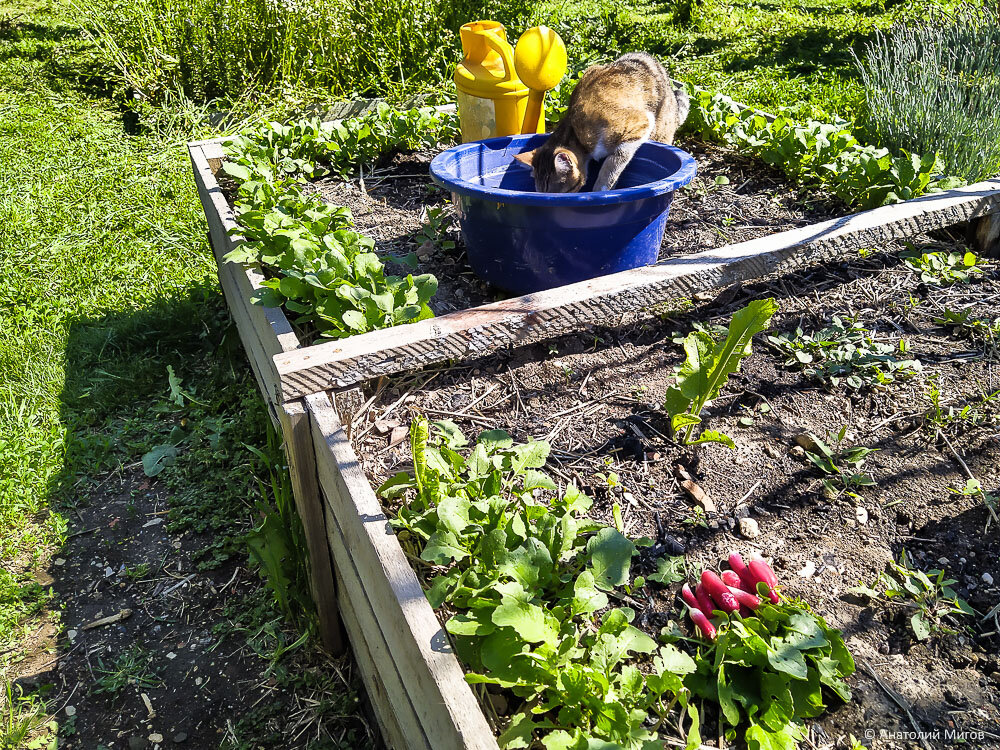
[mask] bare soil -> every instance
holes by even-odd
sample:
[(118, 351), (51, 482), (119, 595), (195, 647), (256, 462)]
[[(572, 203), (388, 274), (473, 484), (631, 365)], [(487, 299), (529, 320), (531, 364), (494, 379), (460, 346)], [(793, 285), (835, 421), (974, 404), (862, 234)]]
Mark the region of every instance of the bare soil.
[[(530, 437), (552, 442), (551, 469), (561, 480), (578, 482), (596, 501), (592, 513), (609, 523), (612, 502), (623, 505), (626, 534), (659, 539), (662, 552), (686, 555), (691, 574), (720, 565), (730, 550), (759, 551), (772, 561), (789, 594), (803, 598), (844, 633), (859, 664), (853, 701), (828, 713), (812, 727), (814, 747), (827, 747), (851, 734), (880, 749), (954, 746), (946, 731), (967, 732), (966, 747), (1000, 748), (1000, 628), (994, 608), (1000, 601), (1000, 541), (981, 501), (949, 491), (963, 486), (970, 470), (990, 493), (1000, 488), (1000, 407), (996, 400), (979, 408), (979, 424), (957, 419), (939, 430), (930, 420), (929, 386), (935, 382), (944, 404), (960, 406), (1000, 389), (997, 344), (960, 338), (933, 321), (945, 307), (996, 317), (1000, 275), (994, 263), (979, 280), (947, 288), (928, 287), (897, 257), (903, 242), (816, 268), (702, 296), (675, 312), (642, 316), (615, 327), (596, 328), (548, 342), (505, 351), (475, 362), (380, 381), (370, 393), (374, 404), (355, 419), (353, 431), (364, 466), (375, 485), (411, 464), (406, 440), (391, 445), (393, 425), (407, 426), (414, 413), (454, 420), (469, 436), (498, 426), (522, 441)], [(694, 450), (669, 440), (668, 419), (660, 406), (683, 355), (679, 340), (696, 322), (725, 324), (736, 309), (761, 297), (775, 297), (781, 307), (770, 332), (820, 329), (835, 315), (855, 317), (885, 342), (905, 340), (924, 368), (916, 377), (859, 392), (825, 386), (784, 365), (785, 358), (758, 336), (753, 354), (707, 411), (706, 426), (732, 435), (737, 450), (711, 445)], [(945, 568), (958, 582), (954, 589), (980, 613), (963, 621), (962, 632), (916, 641), (908, 623), (912, 611), (904, 605), (868, 601), (846, 591), (862, 582), (869, 585), (904, 549), (917, 569)], [(846, 426), (845, 444), (878, 448), (864, 467), (877, 484), (859, 490), (859, 497), (829, 496), (795, 439), (807, 432), (823, 437)], [(649, 585), (630, 603), (651, 635), (677, 615), (677, 587)], [(676, 203), (673, 216), (709, 240), (718, 227), (708, 213), (703, 221), (693, 194)], [(713, 500), (717, 511), (704, 513), (678, 482), (680, 465)], [(766, 201), (774, 221), (801, 221), (796, 202), (774, 197)], [(914, 238), (920, 250), (964, 247), (953, 235)], [(612, 489), (594, 474), (615, 471), (624, 486)], [(924, 746), (914, 739), (893, 739), (917, 730), (934, 733)], [(757, 521), (760, 535), (740, 532), (739, 517)], [(639, 557), (632, 574), (648, 573), (654, 561)], [(702, 210), (723, 199), (721, 190), (707, 193)], [(741, 225), (727, 241), (762, 231)]]
[[(200, 570), (195, 560), (208, 535), (189, 532), (178, 534), (167, 531), (168, 496), (159, 484), (134, 469), (110, 477), (75, 508), (67, 543), (55, 554), (50, 576), (39, 582), (56, 590), (61, 607), (62, 635), (50, 623), (41, 634), (31, 662), (19, 665), (20, 686), (44, 692), (59, 724), (59, 748), (70, 749), (268, 747), (381, 748), (363, 717), (331, 716), (331, 702), (359, 709), (349, 661), (332, 659), (311, 643), (295, 646), (292, 657), (279, 663), (274, 649), (282, 638), (287, 648), (298, 636), (279, 621), (257, 617), (246, 600), (264, 592), (256, 573), (232, 559), (213, 570)], [(285, 679), (294, 672), (294, 688)]]

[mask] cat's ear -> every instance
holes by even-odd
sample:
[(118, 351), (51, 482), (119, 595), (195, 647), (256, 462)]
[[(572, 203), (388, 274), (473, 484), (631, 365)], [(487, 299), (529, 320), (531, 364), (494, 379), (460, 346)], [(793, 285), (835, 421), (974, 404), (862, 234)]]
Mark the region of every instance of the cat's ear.
[(572, 175), (576, 167), (574, 155), (567, 149), (559, 149), (554, 152), (554, 165), (557, 174), (563, 177), (568, 177)]
[(537, 150), (537, 149), (526, 152), (520, 153), (514, 156), (515, 160), (529, 167), (533, 167), (533, 160)]

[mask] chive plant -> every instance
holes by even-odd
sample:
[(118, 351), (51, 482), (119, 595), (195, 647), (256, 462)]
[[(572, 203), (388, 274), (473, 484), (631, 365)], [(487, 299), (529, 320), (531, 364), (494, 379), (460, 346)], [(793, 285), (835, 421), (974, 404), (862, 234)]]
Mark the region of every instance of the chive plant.
[(854, 56), (866, 93), (866, 125), (881, 144), (892, 149), (904, 148), (915, 153), (941, 153), (947, 172), (973, 182), (995, 175), (1000, 171), (1000, 35), (997, 5), (979, 7), (966, 6), (949, 14), (942, 13), (928, 21), (897, 26), (885, 33), (879, 32), (865, 48), (863, 57)]

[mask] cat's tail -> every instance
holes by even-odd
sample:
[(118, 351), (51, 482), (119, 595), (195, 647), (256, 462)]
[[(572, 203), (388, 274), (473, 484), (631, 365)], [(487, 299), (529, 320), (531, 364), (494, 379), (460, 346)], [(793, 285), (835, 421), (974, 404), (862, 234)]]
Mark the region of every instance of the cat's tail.
[(684, 87), (682, 86), (673, 90), (677, 106), (678, 116), (678, 126), (684, 123), (690, 111), (690, 99)]

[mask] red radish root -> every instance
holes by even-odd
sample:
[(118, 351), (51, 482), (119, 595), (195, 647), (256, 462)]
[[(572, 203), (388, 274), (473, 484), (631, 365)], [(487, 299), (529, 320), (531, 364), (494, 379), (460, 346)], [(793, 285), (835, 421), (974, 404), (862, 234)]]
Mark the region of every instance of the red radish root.
[(710, 570), (706, 570), (702, 572), (701, 580), (701, 584), (705, 591), (718, 606), (718, 608), (728, 613), (736, 612), (739, 608), (739, 604), (726, 585), (717, 574)]
[(709, 614), (717, 608), (709, 596), (705, 591), (702, 585), (698, 583), (694, 590), (699, 609), (703, 612)]
[(708, 619), (703, 611), (697, 608), (693, 608), (688, 612), (693, 622), (707, 639), (714, 640), (716, 636), (716, 630), (714, 626)]
[(751, 592), (755, 592), (755, 583), (751, 574), (739, 552), (731, 552), (728, 558), (729, 565), (742, 581), (740, 588)]

